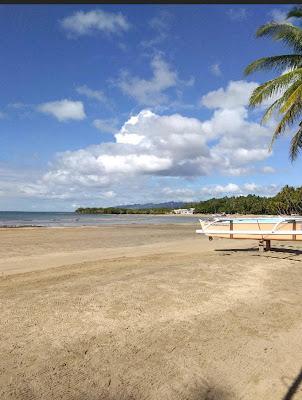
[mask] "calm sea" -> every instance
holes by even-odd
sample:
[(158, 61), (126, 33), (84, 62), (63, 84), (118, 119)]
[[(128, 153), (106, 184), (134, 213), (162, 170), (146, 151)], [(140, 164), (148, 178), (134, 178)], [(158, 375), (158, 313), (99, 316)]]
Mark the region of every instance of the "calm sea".
[(191, 224), (198, 223), (198, 218), (195, 216), (182, 216), (164, 215), (160, 216), (138, 215), (79, 215), (72, 212), (6, 212), (0, 211), (0, 227), (6, 226), (10, 227), (31, 226), (57, 227), (70, 226), (97, 226), (104, 225), (127, 224), (148, 224), (177, 223), (186, 223)]

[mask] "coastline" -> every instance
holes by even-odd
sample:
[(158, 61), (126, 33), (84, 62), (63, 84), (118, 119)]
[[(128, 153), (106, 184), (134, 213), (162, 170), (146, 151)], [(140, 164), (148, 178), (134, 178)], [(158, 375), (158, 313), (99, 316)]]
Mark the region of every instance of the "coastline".
[[(198, 219), (219, 218), (219, 216), (211, 214), (186, 214), (182, 215), (176, 214), (123, 214), (119, 215), (115, 214), (83, 214), (82, 217), (75, 218), (75, 214), (71, 213), (68, 213), (68, 218), (64, 218), (65, 213), (62, 213), (63, 217), (52, 218), (41, 220), (43, 221), (37, 219), (38, 223), (31, 223), (32, 221), (28, 223), (24, 223), (24, 220), (16, 221), (9, 223), (7, 219), (6, 224), (0, 219), (0, 229), (8, 229), (45, 228), (56, 228), (79, 227), (93, 227), (114, 226), (140, 224), (141, 225), (147, 225), (167, 223), (172, 224), (186, 224), (192, 221), (199, 223)], [(229, 214), (220, 217), (223, 218), (250, 218), (273, 217), (273, 215), (236, 214)], [(45, 213), (48, 214), (61, 214), (59, 213)], [(70, 219), (70, 214), (74, 217)]]
[(34, 228), (49, 227), (93, 226), (119, 225), (126, 224), (149, 224), (174, 223), (189, 222), (188, 216), (183, 216), (167, 214), (120, 214), (84, 214), (80, 216), (73, 213), (22, 213), (16, 212), (4, 213), (3, 211), (0, 215), (0, 229), (11, 228), (23, 228), (30, 227)]

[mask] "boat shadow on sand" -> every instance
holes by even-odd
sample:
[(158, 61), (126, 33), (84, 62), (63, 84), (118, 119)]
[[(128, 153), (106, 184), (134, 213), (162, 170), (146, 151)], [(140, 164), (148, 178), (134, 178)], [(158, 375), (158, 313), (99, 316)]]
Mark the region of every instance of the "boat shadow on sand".
[[(271, 247), (270, 251), (265, 251), (264, 254), (278, 253), (291, 254), (298, 255), (302, 255), (302, 249), (295, 249), (287, 247)], [(252, 252), (259, 253), (259, 249), (255, 246), (256, 247), (240, 248), (231, 248), (219, 249), (215, 249), (216, 252), (222, 252), (220, 253), (229, 252), (233, 253)]]

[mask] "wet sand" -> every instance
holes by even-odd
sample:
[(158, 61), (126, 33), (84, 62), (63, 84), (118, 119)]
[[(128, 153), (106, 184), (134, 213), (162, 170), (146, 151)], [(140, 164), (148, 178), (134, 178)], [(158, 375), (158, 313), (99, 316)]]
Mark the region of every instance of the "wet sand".
[(0, 229), (0, 399), (28, 399), (125, 400), (156, 399), (209, 400), (302, 399), (302, 391), (299, 378), (302, 362), (302, 245), (290, 242), (273, 242), (273, 251), (262, 254), (258, 253), (256, 241), (230, 240), (211, 241), (194, 233), (198, 225), (193, 224), (139, 225), (93, 228), (38, 228)]

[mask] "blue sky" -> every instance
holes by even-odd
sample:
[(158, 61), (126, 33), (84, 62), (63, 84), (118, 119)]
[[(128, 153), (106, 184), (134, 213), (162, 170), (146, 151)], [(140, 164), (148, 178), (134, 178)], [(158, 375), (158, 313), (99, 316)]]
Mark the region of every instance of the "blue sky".
[(0, 210), (72, 210), (79, 206), (102, 206), (175, 200), (191, 201), (217, 196), (253, 193), (265, 195), (273, 195), (285, 184), (300, 185), (301, 160), (291, 164), (288, 158), (289, 135), (280, 139), (269, 154), (268, 147), (276, 120), (263, 127), (259, 123), (263, 109), (249, 110), (247, 106), (250, 93), (260, 83), (274, 75), (270, 73), (257, 73), (245, 78), (243, 71), (248, 63), (263, 56), (286, 53), (284, 46), (267, 39), (255, 39), (255, 30), (269, 20), (282, 20), (289, 7), (285, 5), (24, 5), (1, 5), (0, 10), (1, 71), (0, 136)]

